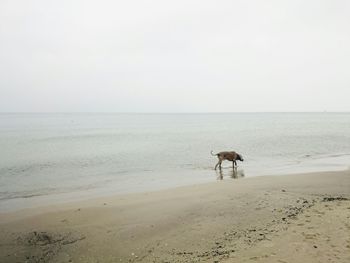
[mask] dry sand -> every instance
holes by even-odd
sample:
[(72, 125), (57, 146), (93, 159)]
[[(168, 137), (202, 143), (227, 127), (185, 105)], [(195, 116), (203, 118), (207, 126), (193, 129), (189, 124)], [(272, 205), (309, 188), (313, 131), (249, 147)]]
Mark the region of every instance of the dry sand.
[(208, 184), (184, 187), (163, 191), (102, 198), (82, 202), (32, 209), (0, 215), (0, 262), (283, 262), (350, 262), (350, 171), (278, 176), (271, 176), (219, 181)]

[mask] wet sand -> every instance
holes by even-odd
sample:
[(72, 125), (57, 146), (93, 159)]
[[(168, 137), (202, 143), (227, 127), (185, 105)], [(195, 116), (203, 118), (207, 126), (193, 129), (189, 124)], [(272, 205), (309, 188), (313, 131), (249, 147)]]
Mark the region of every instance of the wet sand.
[(331, 172), (278, 176), (267, 176), (234, 180), (224, 180), (213, 183), (184, 187), (163, 191), (125, 195), (19, 211), (0, 215), (0, 262), (283, 262), (350, 262), (350, 170), (340, 172)]

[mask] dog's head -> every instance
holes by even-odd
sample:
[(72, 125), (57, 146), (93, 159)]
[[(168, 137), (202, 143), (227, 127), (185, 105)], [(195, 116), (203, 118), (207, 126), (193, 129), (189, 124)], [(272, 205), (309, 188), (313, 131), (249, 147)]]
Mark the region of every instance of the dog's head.
[(242, 161), (243, 163), (244, 160), (242, 156), (243, 155), (237, 154), (237, 160)]

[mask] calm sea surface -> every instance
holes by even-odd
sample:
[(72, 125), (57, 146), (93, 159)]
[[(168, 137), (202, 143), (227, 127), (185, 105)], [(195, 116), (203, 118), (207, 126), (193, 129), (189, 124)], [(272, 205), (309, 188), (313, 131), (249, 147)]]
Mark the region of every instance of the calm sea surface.
[[(214, 181), (222, 178), (226, 180), (254, 176), (328, 170), (338, 170), (347, 169), (350, 164), (350, 113), (228, 113), (226, 114), (0, 114), (0, 211), (29, 207), (44, 201), (67, 201), (73, 198), (87, 198), (107, 194), (114, 194), (155, 190), (178, 186)], [(210, 155), (211, 149), (215, 152), (226, 150), (234, 150), (242, 154), (245, 160), (235, 173), (230, 167), (232, 163), (226, 162), (222, 173), (212, 170), (218, 159)]]

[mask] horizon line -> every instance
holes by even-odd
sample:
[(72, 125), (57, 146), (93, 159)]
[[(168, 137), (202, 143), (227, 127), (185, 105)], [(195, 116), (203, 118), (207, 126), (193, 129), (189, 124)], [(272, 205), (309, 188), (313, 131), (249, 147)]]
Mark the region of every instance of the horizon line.
[(323, 110), (325, 111), (236, 111), (228, 112), (230, 111), (224, 112), (226, 111), (218, 112), (215, 111), (211, 112), (204, 112), (206, 111), (200, 112), (127, 112), (119, 111), (121, 112), (113, 111), (59, 111), (55, 112), (57, 111), (38, 112), (34, 111), (24, 112), (19, 111), (7, 112), (0, 112), (0, 114), (228, 114), (251, 113), (350, 113), (350, 111), (329, 111)]

